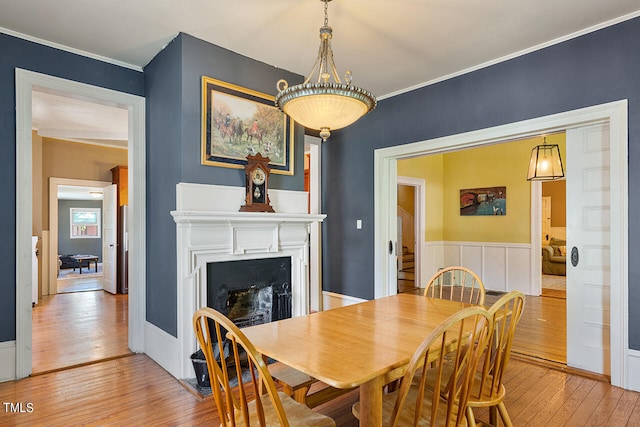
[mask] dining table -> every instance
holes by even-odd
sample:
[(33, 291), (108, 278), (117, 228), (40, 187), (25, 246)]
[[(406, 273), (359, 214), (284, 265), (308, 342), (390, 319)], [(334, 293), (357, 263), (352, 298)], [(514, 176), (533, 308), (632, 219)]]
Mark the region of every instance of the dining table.
[(449, 316), (471, 304), (410, 294), (398, 294), (323, 311), (249, 327), (242, 330), (260, 353), (305, 373), (333, 387), (344, 389), (359, 387), (360, 411), (359, 426), (382, 426), (382, 400), (383, 386), (402, 377), (411, 358), (422, 341)]

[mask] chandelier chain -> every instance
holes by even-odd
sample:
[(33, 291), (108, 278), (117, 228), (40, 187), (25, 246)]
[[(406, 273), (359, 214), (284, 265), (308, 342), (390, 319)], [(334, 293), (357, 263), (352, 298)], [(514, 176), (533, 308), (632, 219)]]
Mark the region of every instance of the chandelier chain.
[(328, 0), (324, 0), (324, 26), (328, 26)]

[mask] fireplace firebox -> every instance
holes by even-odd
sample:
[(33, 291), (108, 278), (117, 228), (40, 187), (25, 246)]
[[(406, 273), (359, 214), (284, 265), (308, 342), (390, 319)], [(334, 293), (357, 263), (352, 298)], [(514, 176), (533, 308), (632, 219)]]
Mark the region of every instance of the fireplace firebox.
[(292, 317), (291, 268), (291, 257), (276, 257), (207, 263), (207, 306), (211, 307), (224, 314), (240, 327), (280, 320)]

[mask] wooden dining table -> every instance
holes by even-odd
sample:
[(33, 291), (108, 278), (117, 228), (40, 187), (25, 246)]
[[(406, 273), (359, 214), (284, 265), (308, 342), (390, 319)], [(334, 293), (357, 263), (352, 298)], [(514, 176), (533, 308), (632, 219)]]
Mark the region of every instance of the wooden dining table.
[(399, 294), (391, 296), (302, 316), (245, 328), (243, 331), (259, 352), (305, 373), (333, 387), (345, 389), (360, 387), (360, 426), (382, 426), (382, 394), (384, 385), (402, 376), (410, 359), (421, 342), (450, 315), (471, 304), (408, 294)]

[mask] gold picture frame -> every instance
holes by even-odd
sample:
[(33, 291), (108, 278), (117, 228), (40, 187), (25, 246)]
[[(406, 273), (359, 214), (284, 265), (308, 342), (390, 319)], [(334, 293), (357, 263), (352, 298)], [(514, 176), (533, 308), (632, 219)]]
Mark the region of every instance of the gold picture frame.
[(255, 91), (208, 77), (202, 76), (202, 127), (201, 164), (206, 165), (233, 168), (243, 168), (247, 163), (246, 156), (260, 153), (265, 157), (269, 157), (271, 173), (289, 175), (294, 175), (294, 122), (274, 105), (274, 96)]

